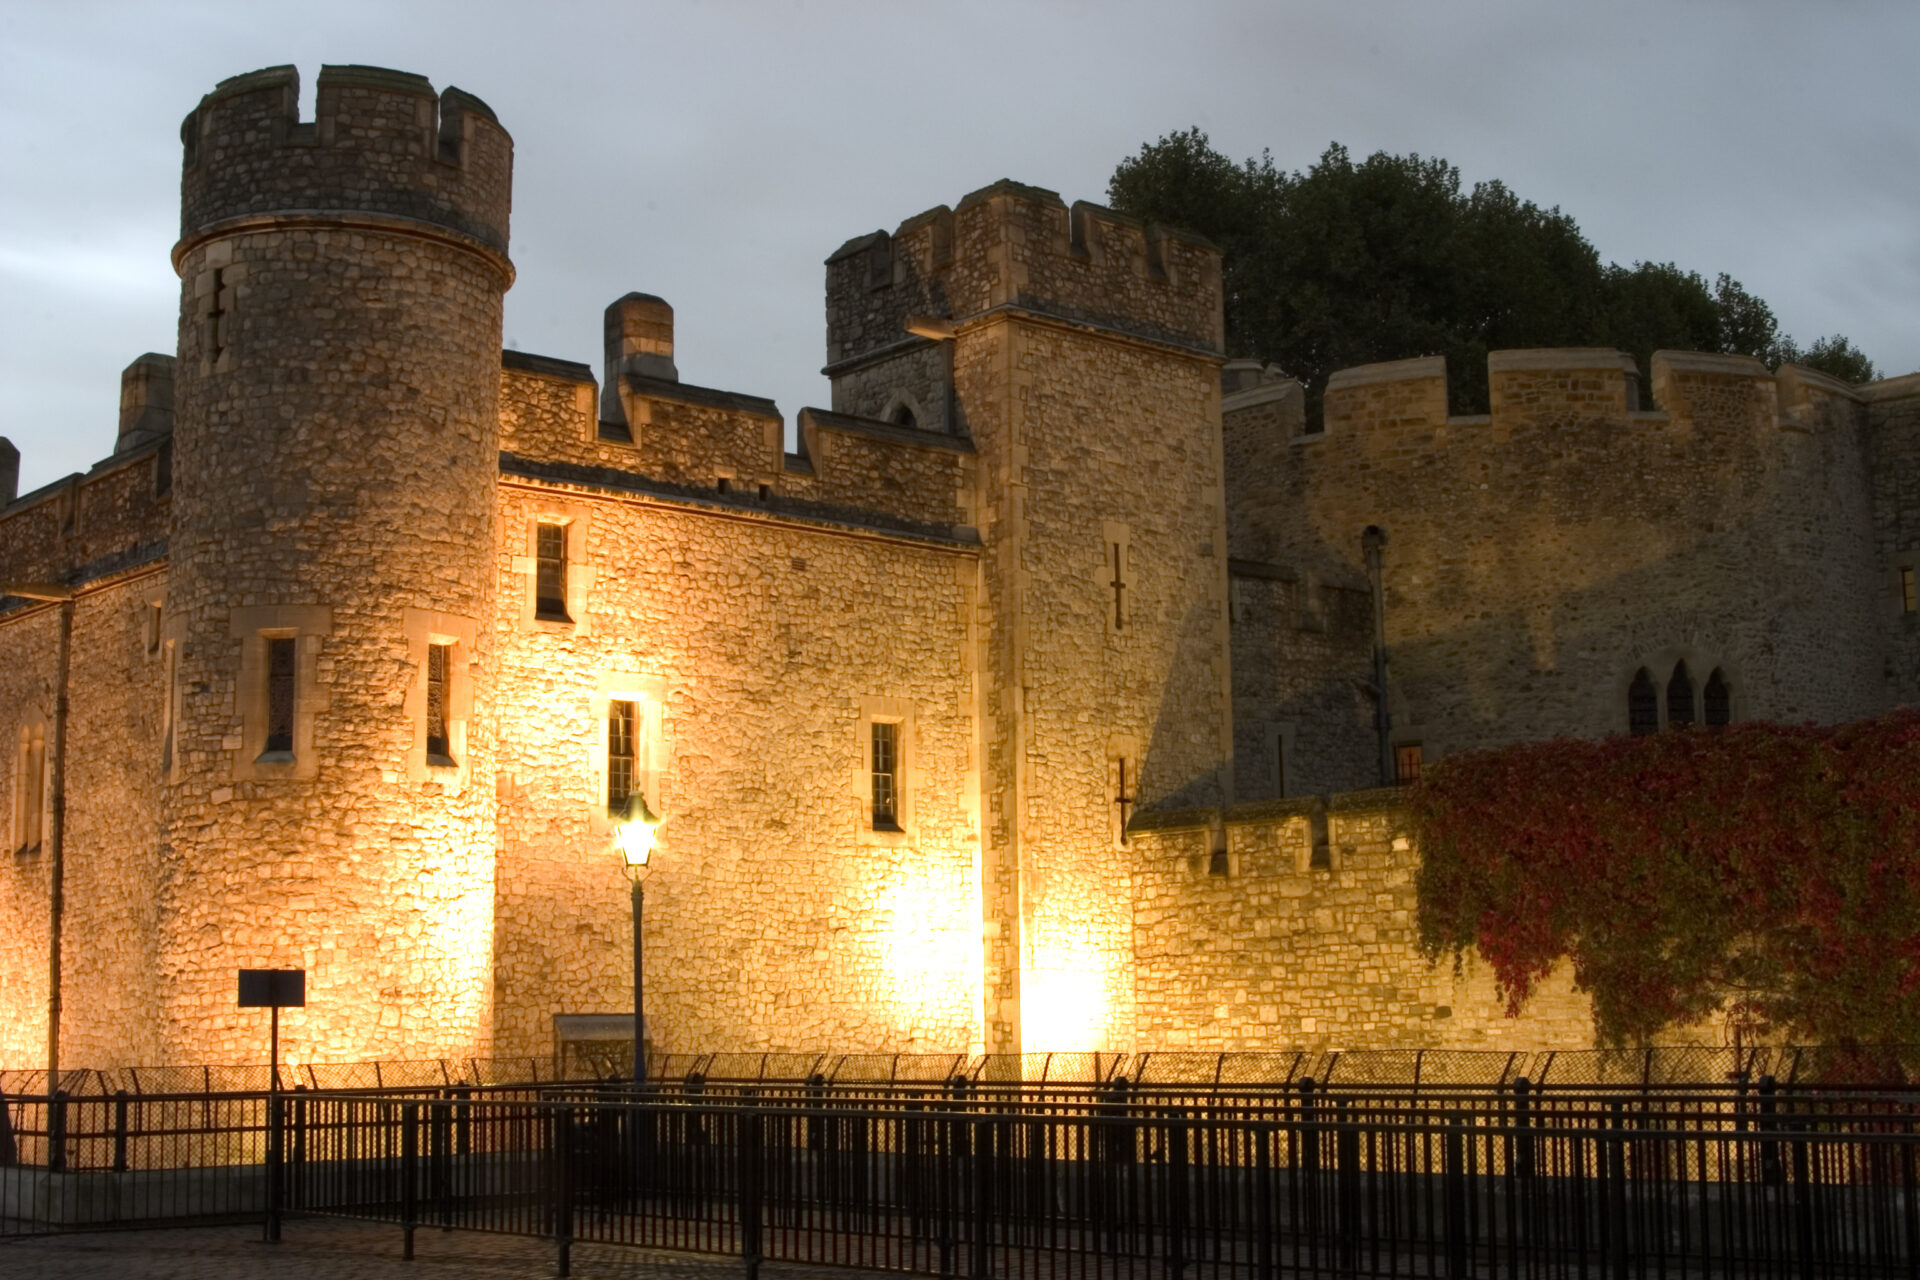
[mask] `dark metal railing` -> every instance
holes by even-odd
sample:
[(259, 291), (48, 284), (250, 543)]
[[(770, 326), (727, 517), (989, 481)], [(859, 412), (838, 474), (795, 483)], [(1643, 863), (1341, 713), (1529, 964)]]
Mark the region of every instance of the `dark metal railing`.
[[(1094, 1087), (1124, 1079), (1138, 1085), (1227, 1088), (1289, 1087), (1304, 1077), (1339, 1086), (1510, 1087), (1519, 1077), (1550, 1086), (1632, 1089), (1751, 1082), (1769, 1074), (1782, 1082), (1890, 1088), (1920, 1081), (1920, 1046), (1881, 1045), (1849, 1048), (1676, 1046), (1618, 1050), (1293, 1050), (1254, 1052), (1153, 1051), (1140, 1053), (896, 1054), (813, 1052), (726, 1052), (652, 1054), (648, 1063), (648, 1079), (666, 1083), (694, 1076), (720, 1084), (800, 1084), (816, 1079), (836, 1088), (916, 1088), (960, 1078), (976, 1084)], [(570, 1042), (561, 1061), (537, 1057), (397, 1060), (281, 1067), (281, 1088), (385, 1090), (538, 1084), (631, 1077), (631, 1045)], [(203, 1065), (63, 1071), (58, 1088), (73, 1097), (265, 1091), (268, 1069), (263, 1065)], [(0, 1095), (50, 1093), (43, 1070), (0, 1070)]]
[(1767, 1079), (1755, 1086), (1613, 1092), (1537, 1086), (1523, 1079), (1499, 1089), (1328, 1086), (1307, 1078), (1284, 1090), (1156, 1089), (1151, 1086), (1017, 1093), (966, 1080), (918, 1088), (720, 1088), (700, 1082), (638, 1092), (602, 1083), (539, 1088), (9, 1099), (0, 1109), (0, 1232), (224, 1218), (319, 1214), (391, 1222), (411, 1241), (422, 1225), (548, 1238), (564, 1274), (573, 1241), (636, 1245), (742, 1258), (750, 1277), (764, 1259), (1008, 1280), (1271, 1280), (1283, 1276), (1920, 1275), (1920, 1095), (1793, 1088)]

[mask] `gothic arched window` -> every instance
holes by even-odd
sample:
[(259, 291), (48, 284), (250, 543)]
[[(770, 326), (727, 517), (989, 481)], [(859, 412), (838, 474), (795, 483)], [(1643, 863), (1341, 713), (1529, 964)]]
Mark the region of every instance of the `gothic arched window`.
[(1670, 727), (1695, 724), (1695, 699), (1694, 686), (1684, 660), (1676, 665), (1666, 690), (1667, 712), (1667, 721)]
[(1711, 727), (1725, 726), (1731, 722), (1731, 689), (1721, 670), (1716, 668), (1711, 674), (1704, 690), (1703, 703), (1705, 725)]
[(1657, 695), (1654, 684), (1647, 670), (1643, 668), (1636, 673), (1628, 692), (1629, 731), (1632, 735), (1641, 736), (1655, 733), (1659, 727)]

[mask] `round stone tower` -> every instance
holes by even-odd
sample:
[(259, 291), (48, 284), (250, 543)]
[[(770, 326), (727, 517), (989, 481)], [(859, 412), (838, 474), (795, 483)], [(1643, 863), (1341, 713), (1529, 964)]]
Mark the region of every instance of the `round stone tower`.
[(300, 123), (295, 68), (274, 67), (224, 81), (183, 122), (182, 236), (172, 255), (182, 281), (167, 632), (172, 662), (158, 947), (163, 1053), (174, 1060), (259, 1060), (264, 1044), (260, 1015), (234, 1009), (238, 967), (306, 968), (308, 1007), (282, 1024), (289, 1057), (337, 1060), (469, 1053), (489, 1037), (494, 863), (493, 736), (488, 723), (502, 299), (513, 278), (507, 254), (512, 140), (479, 99), (407, 73), (331, 65), (320, 73), (314, 121)]

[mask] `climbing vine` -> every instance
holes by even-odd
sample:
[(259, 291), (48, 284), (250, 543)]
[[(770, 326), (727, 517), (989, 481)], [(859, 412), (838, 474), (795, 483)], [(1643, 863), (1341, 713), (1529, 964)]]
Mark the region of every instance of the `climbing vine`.
[(1422, 946), (1434, 958), (1475, 948), (1492, 968), (1513, 1015), (1557, 962), (1569, 961), (1576, 983), (1592, 996), (1599, 1035), (1608, 1044), (1643, 1042), (1663, 1028), (1721, 1011), (1749, 1031), (1834, 1044), (1920, 1041), (1920, 710), (1826, 728), (1756, 723), (1591, 741), (1560, 740), (1463, 754), (1438, 762), (1408, 795), (1412, 831), (1424, 858), (1417, 881)]

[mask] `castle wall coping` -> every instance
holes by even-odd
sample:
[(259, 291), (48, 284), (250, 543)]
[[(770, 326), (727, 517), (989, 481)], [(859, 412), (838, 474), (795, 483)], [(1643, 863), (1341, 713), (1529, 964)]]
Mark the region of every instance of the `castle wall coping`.
[(1660, 350), (1652, 354), (1652, 365), (1656, 373), (1662, 365), (1670, 372), (1720, 375), (1770, 379), (1773, 375), (1760, 360), (1752, 356), (1688, 351)]
[(1865, 401), (1876, 402), (1920, 395), (1920, 371), (1904, 375), (1882, 379), (1854, 389)]
[(1856, 402), (1862, 402), (1863, 398), (1858, 388), (1851, 384), (1826, 372), (1793, 362), (1785, 362), (1776, 371), (1775, 376), (1783, 380), (1792, 379), (1821, 389), (1832, 394), (1843, 396)]
[(633, 373), (623, 374), (626, 387), (637, 395), (652, 399), (739, 412), (784, 422), (775, 402), (771, 399), (710, 388)]
[(879, 244), (888, 242), (891, 238), (888, 232), (881, 229), (848, 239), (824, 260), (825, 264), (830, 265)]
[(1539, 348), (1495, 350), (1488, 353), (1486, 362), (1489, 373), (1533, 371), (1573, 370), (1616, 370), (1630, 374), (1637, 373), (1637, 368), (1631, 356), (1614, 348), (1570, 347), (1566, 348)]
[(1363, 814), (1399, 815), (1405, 808), (1405, 789), (1396, 785), (1322, 795), (1287, 797), (1240, 803), (1223, 812), (1220, 808), (1193, 808), (1137, 813), (1127, 824), (1129, 834), (1156, 835), (1206, 829), (1218, 824), (1233, 828), (1261, 825), (1324, 812), (1349, 816)]
[(999, 196), (1009, 195), (1059, 207), (1064, 210), (1067, 205), (1059, 193), (1048, 189), (1021, 183), (1011, 179), (1004, 178), (964, 195), (955, 207), (957, 211)]
[(973, 442), (967, 437), (907, 427), (881, 420), (837, 413), (816, 408), (803, 408), (799, 414), (800, 425), (882, 440), (907, 446), (971, 455), (975, 453)]
[(361, 64), (322, 64), (317, 81), (317, 85), (348, 85), (410, 93), (426, 97), (437, 97), (429, 79), (420, 74)]
[(1289, 378), (1283, 381), (1262, 384), (1225, 395), (1222, 399), (1222, 413), (1246, 410), (1282, 400), (1303, 393), (1302, 385), (1298, 380)]
[(1225, 822), (1230, 827), (1243, 827), (1313, 815), (1325, 810), (1325, 799), (1317, 794), (1243, 802), (1235, 805), (1227, 812)]
[(1381, 383), (1429, 379), (1446, 379), (1445, 359), (1440, 356), (1429, 356), (1363, 365), (1335, 371), (1330, 377), (1326, 388), (1327, 393)]
[[(76, 597), (88, 595), (165, 571), (169, 563), (169, 544), (165, 538), (152, 542), (137, 544), (90, 562), (63, 577), (62, 585), (72, 587)], [(58, 607), (58, 602), (17, 597), (0, 594), (0, 625)]]
[(511, 288), (517, 274), (504, 249), (504, 242), (497, 244), (439, 222), (397, 214), (370, 211), (302, 208), (240, 215), (201, 225), (184, 235), (171, 250), (171, 264), (178, 275), (188, 254), (200, 245), (213, 240), (257, 230), (293, 228), (372, 231), (424, 239), (459, 248), (478, 257), (501, 276), (503, 290)]
[(823, 366), (820, 371), (823, 376), (831, 377), (869, 365), (891, 359), (909, 350), (936, 345), (936, 340), (908, 333), (900, 339)]
[(1136, 812), (1128, 821), (1126, 830), (1130, 834), (1164, 834), (1182, 831), (1206, 829), (1214, 825), (1221, 811), (1213, 808), (1184, 808)]
[(1335, 793), (1327, 798), (1329, 812), (1351, 813), (1360, 812), (1394, 812), (1404, 809), (1406, 793), (1404, 786), (1386, 786)]
[(977, 531), (968, 526), (932, 526), (805, 499), (781, 498), (766, 502), (746, 497), (723, 498), (708, 490), (666, 484), (612, 469), (533, 460), (503, 452), (499, 460), (502, 483), (532, 488), (559, 489), (646, 505), (660, 505), (718, 518), (754, 523), (800, 526), (822, 532), (973, 554), (982, 546)]
[(1235, 577), (1285, 582), (1298, 582), (1299, 575), (1294, 569), (1270, 562), (1231, 558), (1228, 562), (1229, 575)]
[(502, 349), (502, 368), (558, 378), (569, 381), (593, 384), (596, 379), (591, 367), (583, 363), (509, 349)]
[(219, 81), (203, 99), (203, 103), (214, 101), (266, 89), (297, 85), (299, 72), (293, 64), (280, 64), (225, 78)]
[(1012, 302), (1000, 304), (954, 322), (957, 332), (984, 327), (1013, 315), (1065, 328), (1097, 334), (1104, 338), (1136, 344), (1152, 350), (1199, 359), (1217, 367), (1223, 362), (1222, 352), (1210, 347), (1194, 345), (1165, 336), (1146, 334), (1078, 316), (1052, 311), (1029, 302)]

